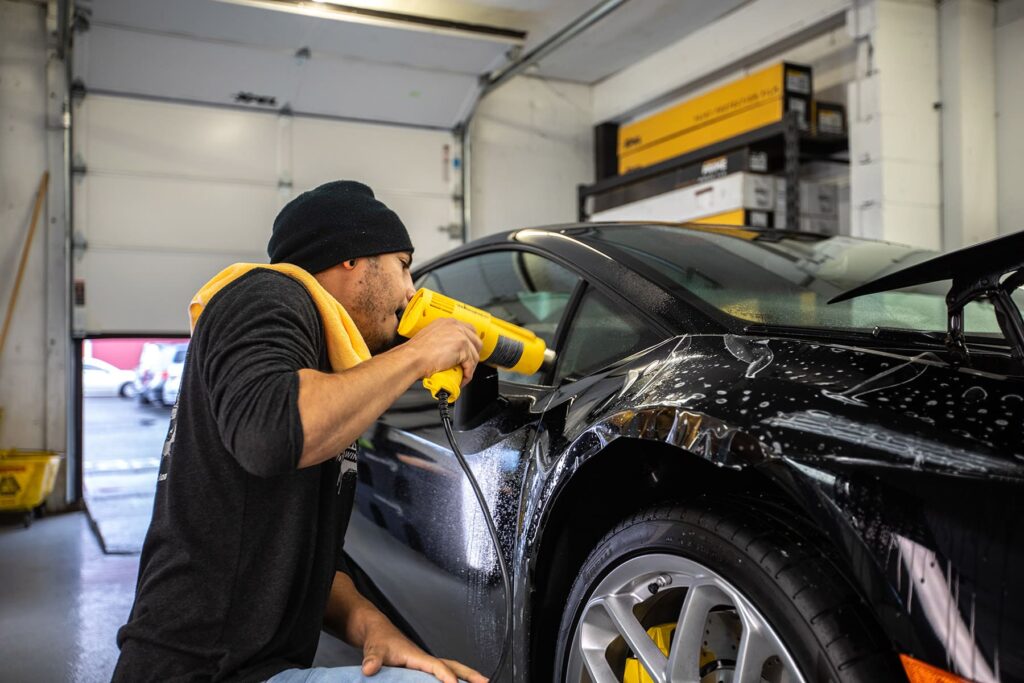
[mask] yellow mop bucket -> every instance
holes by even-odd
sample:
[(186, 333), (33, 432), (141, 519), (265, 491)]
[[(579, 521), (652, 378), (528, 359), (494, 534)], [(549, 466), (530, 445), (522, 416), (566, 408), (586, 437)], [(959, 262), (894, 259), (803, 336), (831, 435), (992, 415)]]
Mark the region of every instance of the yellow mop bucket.
[[(51, 451), (11, 449), (0, 451), (0, 512), (16, 512), (21, 511), (29, 513), (42, 504), (53, 489), (59, 467), (61, 456)], [(26, 518), (26, 526), (31, 523), (31, 513)]]

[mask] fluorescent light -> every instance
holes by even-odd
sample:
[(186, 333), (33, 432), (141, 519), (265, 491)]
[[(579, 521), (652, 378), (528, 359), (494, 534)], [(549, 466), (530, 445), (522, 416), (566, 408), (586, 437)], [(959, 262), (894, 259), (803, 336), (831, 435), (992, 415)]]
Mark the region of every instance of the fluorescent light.
[(517, 45), (523, 44), (527, 33), (518, 30), (400, 12), (345, 4), (334, 0), (218, 0), (227, 3), (285, 12), (319, 18), (442, 34)]

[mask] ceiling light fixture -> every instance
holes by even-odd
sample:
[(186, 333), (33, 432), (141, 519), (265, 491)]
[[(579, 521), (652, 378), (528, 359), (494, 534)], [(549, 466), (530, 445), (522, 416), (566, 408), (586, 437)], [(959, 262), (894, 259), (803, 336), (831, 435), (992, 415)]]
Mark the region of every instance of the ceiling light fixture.
[(430, 32), (518, 45), (524, 43), (526, 32), (518, 30), (413, 14), (341, 4), (332, 0), (218, 0), (221, 2), (298, 14), (312, 17), (404, 29)]

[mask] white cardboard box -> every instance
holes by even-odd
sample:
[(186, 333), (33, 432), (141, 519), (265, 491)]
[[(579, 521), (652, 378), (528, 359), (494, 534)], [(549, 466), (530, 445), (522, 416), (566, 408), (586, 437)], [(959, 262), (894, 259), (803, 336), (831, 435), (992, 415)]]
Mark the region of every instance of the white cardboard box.
[[(800, 181), (800, 214), (834, 217), (838, 217), (838, 192), (835, 185), (808, 181)], [(786, 179), (781, 177), (775, 177), (775, 212), (786, 212)]]
[(741, 209), (771, 210), (776, 206), (775, 179), (771, 176), (740, 172), (701, 183), (690, 185), (659, 195), (596, 213), (591, 216), (590, 221), (658, 220), (663, 221), (687, 221)]
[[(824, 216), (818, 215), (801, 215), (797, 229), (802, 232), (810, 232), (837, 235), (839, 234), (839, 221), (837, 217)], [(781, 229), (785, 229), (788, 227), (786, 223), (787, 213), (776, 211), (774, 216), (775, 220), (774, 227)]]

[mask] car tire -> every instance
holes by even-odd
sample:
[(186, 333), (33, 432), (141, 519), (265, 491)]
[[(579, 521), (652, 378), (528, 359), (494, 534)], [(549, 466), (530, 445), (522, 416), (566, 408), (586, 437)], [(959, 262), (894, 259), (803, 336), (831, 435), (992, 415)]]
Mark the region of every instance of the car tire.
[[(747, 619), (761, 618), (750, 623), (750, 633), (767, 635), (783, 651), (770, 655), (777, 661), (751, 656), (752, 666), (788, 668), (786, 662), (800, 673), (787, 680), (858, 682), (906, 681), (895, 652), (862, 599), (844, 576), (827, 541), (814, 530), (788, 514), (756, 501), (702, 497), (686, 505), (652, 508), (623, 521), (599, 542), (583, 565), (569, 595), (559, 629), (553, 680), (578, 682), (576, 675), (585, 669), (584, 644), (609, 662), (608, 674), (622, 675), (614, 656), (622, 660), (637, 651), (623, 632), (646, 638), (651, 619), (674, 624), (687, 605), (686, 576), (693, 576), (691, 585), (706, 593), (724, 588), (709, 599), (691, 601), (706, 607), (703, 611), (694, 609), (693, 624), (700, 623), (704, 629), (687, 629), (693, 636), (671, 636), (673, 648), (679, 641), (695, 643), (688, 671), (699, 670), (700, 680), (719, 680), (705, 669), (728, 668), (727, 648), (719, 647), (716, 661), (704, 663), (711, 625), (732, 619), (732, 626), (718, 626), (716, 631), (737, 634), (734, 668), (745, 651), (739, 635), (747, 633)], [(650, 605), (665, 579), (677, 591), (663, 591), (661, 606)], [(672, 569), (647, 585), (647, 570), (659, 572), (661, 567)], [(735, 597), (733, 615), (724, 607), (727, 594)], [(621, 593), (614, 593), (618, 579), (631, 580), (641, 583), (624, 583)], [(630, 605), (632, 600), (642, 600), (625, 612), (614, 603)], [(607, 632), (607, 623), (628, 626)], [(603, 640), (618, 635), (603, 651)], [(577, 629), (584, 614), (588, 617), (583, 629)], [(718, 584), (697, 586), (705, 581), (722, 582)], [(595, 683), (605, 683), (599, 674)]]
[(124, 382), (120, 387), (118, 393), (119, 397), (124, 398), (130, 399), (136, 397), (136, 390), (133, 382)]

